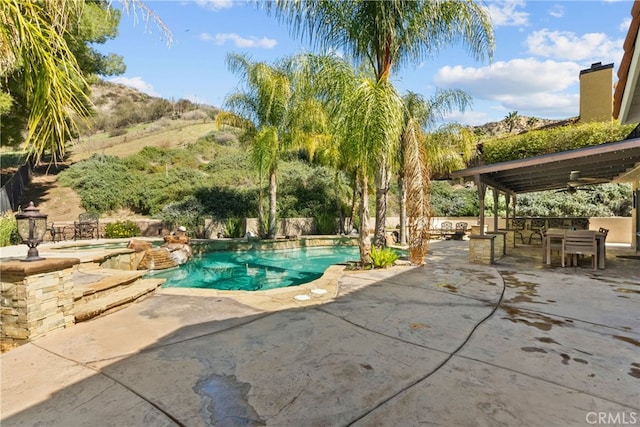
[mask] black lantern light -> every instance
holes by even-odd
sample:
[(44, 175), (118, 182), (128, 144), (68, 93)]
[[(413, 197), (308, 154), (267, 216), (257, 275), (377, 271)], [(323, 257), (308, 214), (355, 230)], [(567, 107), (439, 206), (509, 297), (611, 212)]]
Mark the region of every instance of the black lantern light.
[(39, 210), (34, 206), (33, 202), (30, 202), (29, 206), (22, 212), (15, 215), (17, 226), (17, 232), (22, 240), (29, 248), (26, 259), (21, 260), (24, 261), (33, 261), (42, 260), (36, 248), (38, 244), (42, 242), (44, 236), (47, 230), (47, 215), (40, 214)]

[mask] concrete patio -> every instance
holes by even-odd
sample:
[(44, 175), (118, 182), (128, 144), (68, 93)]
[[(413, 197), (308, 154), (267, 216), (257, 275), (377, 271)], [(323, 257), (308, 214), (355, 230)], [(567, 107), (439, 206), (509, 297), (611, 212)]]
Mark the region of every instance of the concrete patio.
[[(640, 260), (616, 256), (633, 253), (630, 249), (608, 248), (606, 270), (592, 270), (586, 262), (576, 269), (542, 265), (540, 246), (519, 245), (515, 251), (491, 266), (468, 264), (468, 241), (433, 241), (425, 266), (338, 274), (328, 279), (328, 293), (300, 304), (289, 289), (266, 298), (244, 294), (231, 295), (207, 291), (162, 291), (120, 311), (52, 333), (1, 355), (1, 426), (347, 426), (407, 426), (430, 425), (465, 426), (535, 426), (640, 425)], [(309, 292), (299, 287), (294, 294)]]

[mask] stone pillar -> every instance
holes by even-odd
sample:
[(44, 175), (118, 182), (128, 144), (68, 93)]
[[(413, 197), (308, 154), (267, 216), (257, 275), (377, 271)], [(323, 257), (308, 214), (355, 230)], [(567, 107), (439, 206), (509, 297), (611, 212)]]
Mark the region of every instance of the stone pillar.
[(504, 232), (505, 234), (505, 253), (508, 253), (511, 248), (515, 248), (516, 247), (515, 238), (515, 232), (512, 230), (499, 230)]
[(497, 235), (487, 235), (471, 234), (469, 242), (469, 262), (479, 264), (494, 264), (494, 241)]
[(52, 330), (69, 326), (74, 324), (73, 269), (80, 261), (74, 258), (53, 258), (33, 262), (11, 261), (0, 263), (0, 296), (2, 304), (0, 312), (1, 328), (1, 337), (0, 350), (4, 351), (27, 342)]
[(495, 235), (496, 237), (494, 245), (494, 259), (498, 259), (507, 254), (507, 231), (493, 231), (488, 233), (490, 235)]

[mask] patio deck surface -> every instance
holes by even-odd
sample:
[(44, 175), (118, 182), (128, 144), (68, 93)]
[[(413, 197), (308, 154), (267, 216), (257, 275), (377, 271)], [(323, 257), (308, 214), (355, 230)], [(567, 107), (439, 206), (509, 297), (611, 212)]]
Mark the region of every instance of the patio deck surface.
[(570, 426), (640, 424), (640, 260), (616, 256), (633, 254), (630, 249), (607, 248), (607, 269), (593, 271), (586, 262), (579, 268), (541, 265), (541, 247), (522, 245), (490, 267), (467, 263), (468, 241), (433, 241), (425, 266), (337, 274), (328, 278), (329, 295), (300, 305), (289, 289), (262, 301), (244, 293), (236, 296), (205, 291), (161, 292), (120, 311), (52, 333), (1, 355), (1, 426), (262, 426), (415, 426), (422, 425), (473, 426)]

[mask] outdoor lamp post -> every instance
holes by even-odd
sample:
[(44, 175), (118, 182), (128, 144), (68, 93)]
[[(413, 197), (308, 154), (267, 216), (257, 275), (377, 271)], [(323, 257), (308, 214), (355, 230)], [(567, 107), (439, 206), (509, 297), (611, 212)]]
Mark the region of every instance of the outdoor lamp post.
[(22, 212), (15, 215), (17, 226), (17, 231), (24, 244), (26, 244), (29, 248), (26, 259), (21, 260), (24, 261), (34, 261), (41, 260), (44, 259), (40, 257), (37, 249), (37, 245), (42, 242), (44, 235), (47, 230), (47, 215), (40, 214), (39, 210), (34, 206), (33, 202), (30, 202), (29, 206)]

